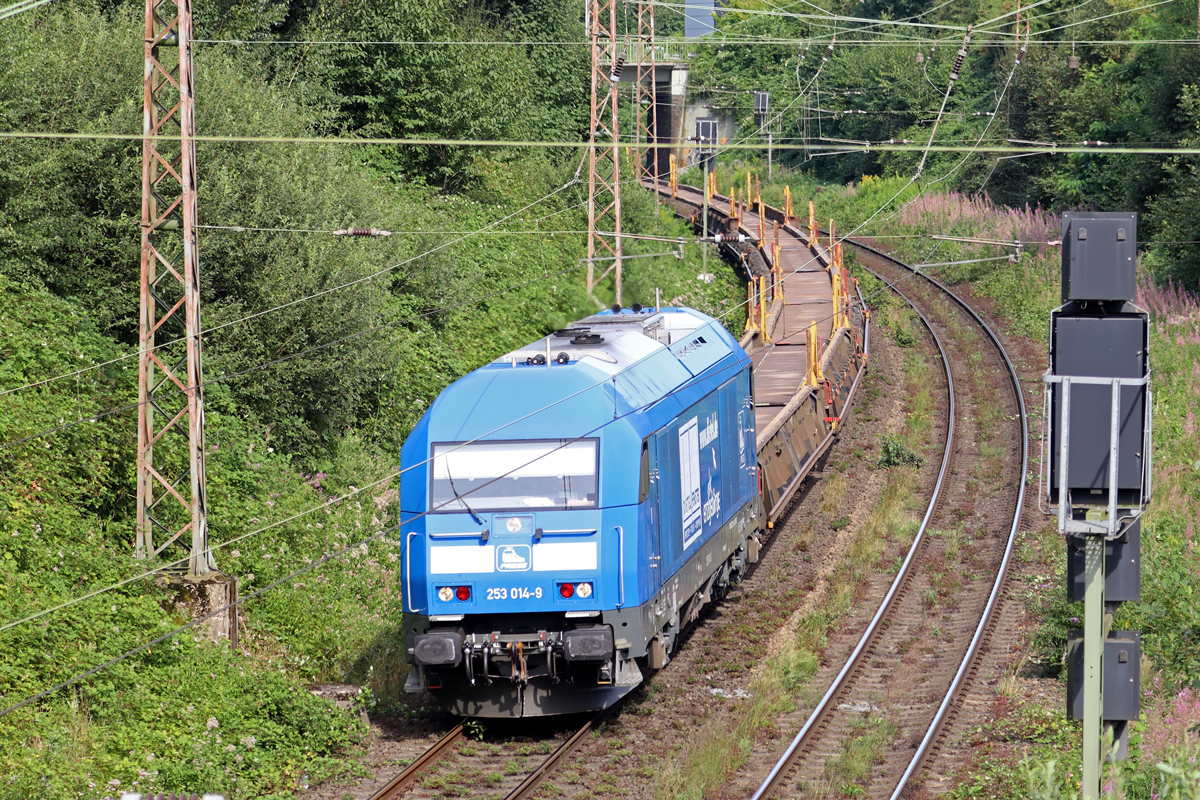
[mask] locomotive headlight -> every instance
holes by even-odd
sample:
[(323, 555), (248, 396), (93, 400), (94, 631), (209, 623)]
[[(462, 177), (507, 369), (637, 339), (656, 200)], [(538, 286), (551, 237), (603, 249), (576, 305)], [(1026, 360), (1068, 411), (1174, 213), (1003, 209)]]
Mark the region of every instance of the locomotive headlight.
[(450, 602), (454, 596), (454, 590), (450, 587), (440, 587), (438, 590), (438, 597), (443, 602)]
[(576, 587), (576, 593), (579, 598), (589, 598), (592, 594), (592, 585), (589, 583), (579, 583)]

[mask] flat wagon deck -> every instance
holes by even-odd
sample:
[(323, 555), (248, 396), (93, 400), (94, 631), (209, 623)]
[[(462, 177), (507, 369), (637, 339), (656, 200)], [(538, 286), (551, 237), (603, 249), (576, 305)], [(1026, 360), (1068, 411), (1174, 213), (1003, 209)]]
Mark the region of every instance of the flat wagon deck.
[[(813, 222), (807, 232), (796, 225), (790, 214), (758, 202), (741, 205), (736, 198), (711, 193), (708, 204), (708, 231), (718, 234), (724, 254), (742, 264), (748, 279), (748, 323), (741, 342), (754, 363), (754, 396), (758, 454), (768, 521), (772, 525), (782, 515), (803, 479), (832, 442), (867, 363), (869, 347), (869, 317), (860, 291), (842, 264), (839, 253), (820, 244)], [(649, 185), (699, 228), (704, 207), (704, 191), (694, 186)]]

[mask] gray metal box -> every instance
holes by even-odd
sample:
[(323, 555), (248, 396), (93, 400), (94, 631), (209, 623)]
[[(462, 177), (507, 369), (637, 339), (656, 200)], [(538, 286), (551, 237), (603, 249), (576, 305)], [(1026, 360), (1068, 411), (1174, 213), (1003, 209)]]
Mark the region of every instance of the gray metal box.
[(1071, 301), (1133, 301), (1136, 295), (1136, 214), (1131, 212), (1103, 213), (1067, 212), (1062, 215), (1062, 299), (1064, 303)]
[[(1143, 314), (1115, 314), (1104, 316), (1067, 315), (1056, 312), (1051, 318), (1051, 371), (1058, 376), (1141, 378), (1146, 375), (1147, 363), (1148, 318)], [(1072, 504), (1077, 505), (1106, 505), (1109, 476), (1109, 445), (1111, 425), (1111, 386), (1074, 384), (1071, 389), (1070, 437), (1068, 478)], [(1120, 391), (1118, 503), (1124, 506), (1141, 504), (1144, 470), (1145, 386), (1125, 386)], [(1056, 503), (1058, 498), (1061, 431), (1060, 417), (1061, 384), (1053, 384), (1051, 413), (1051, 501)]]
[[(1115, 721), (1139, 719), (1140, 706), (1140, 631), (1115, 631), (1109, 633), (1104, 650), (1103, 719)], [(1083, 720), (1083, 644), (1081, 631), (1070, 631), (1068, 641), (1067, 661), (1068, 673), (1067, 698), (1067, 717), (1072, 720)]]
[[(1140, 602), (1140, 519), (1133, 522), (1122, 537), (1105, 543), (1105, 602)], [(1068, 537), (1067, 538), (1067, 578), (1068, 600), (1072, 602), (1083, 602), (1085, 592), (1085, 558), (1083, 537)]]

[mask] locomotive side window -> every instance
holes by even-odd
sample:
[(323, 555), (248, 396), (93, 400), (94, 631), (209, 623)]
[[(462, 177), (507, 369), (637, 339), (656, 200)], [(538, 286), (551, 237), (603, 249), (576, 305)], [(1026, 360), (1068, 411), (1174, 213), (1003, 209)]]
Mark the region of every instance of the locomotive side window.
[(431, 475), (433, 510), (442, 512), (535, 509), (595, 508), (597, 504), (598, 470), (598, 440), (554, 440), (434, 444)]
[(643, 442), (642, 446), (641, 457), (639, 495), (639, 504), (643, 502), (648, 498), (650, 490), (649, 458), (648, 443)]

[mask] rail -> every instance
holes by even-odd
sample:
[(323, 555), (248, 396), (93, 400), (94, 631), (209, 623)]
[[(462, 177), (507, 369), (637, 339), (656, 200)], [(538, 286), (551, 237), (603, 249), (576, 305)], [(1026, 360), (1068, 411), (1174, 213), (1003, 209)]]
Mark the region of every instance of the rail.
[(524, 800), (533, 796), (543, 779), (558, 766), (560, 762), (574, 750), (578, 745), (596, 726), (607, 715), (603, 712), (594, 716), (585, 723), (570, 737), (566, 740), (552, 753), (523, 781), (507, 795), (506, 800)]
[(398, 775), (373, 795), (369, 800), (398, 800), (421, 778), (426, 771), (445, 756), (448, 750), (464, 737), (464, 725), (459, 724), (445, 735), (435, 744), (410, 764)]
[(915, 311), (935, 342), (946, 375), (949, 403), (946, 439), (938, 475), (929, 503), (917, 533), (896, 576), (882, 602), (846, 662), (804, 724), (753, 796), (751, 800), (760, 800), (778, 788), (777, 784), (786, 774), (801, 746), (824, 717), (835, 697), (840, 693), (849, 677), (859, 665), (869, 643), (873, 639), (909, 574), (912, 565), (923, 542), (931, 519), (937, 506), (945, 481), (953, 446), (955, 411), (955, 397), (953, 377), (944, 345), (927, 318), (913, 302), (899, 290), (895, 290)]
[(941, 282), (869, 245), (851, 240), (853, 245), (893, 262), (902, 268), (922, 277), (947, 295), (970, 315), (995, 345), (1004, 362), (1019, 407), (1022, 457), (1018, 497), (1004, 553), (986, 605), (973, 637), (945, 696), (890, 799), (897, 800), (937, 739), (950, 707), (968, 674), (992, 619), (1011, 560), (1024, 505), (1028, 465), (1028, 421), (1022, 388), (1016, 368), (998, 336), (976, 311)]
[[(459, 724), (445, 735), (372, 796), (369, 800), (399, 800), (464, 738), (464, 726)], [(524, 800), (533, 797), (541, 783), (611, 712), (607, 710), (593, 715), (568, 737), (531, 772), (526, 777), (522, 782), (506, 795), (506, 800)]]
[[(749, 321), (743, 343), (752, 353), (771, 346), (771, 334), (783, 311), (774, 303), (775, 287), (781, 273), (778, 222), (783, 221), (782, 233), (805, 244), (816, 262), (828, 269), (831, 260), (838, 259), (840, 244), (829, 234), (830, 250), (820, 246), (820, 232), (811, 208), (806, 231), (791, 225), (790, 197), (786, 213), (764, 205), (748, 184), (744, 204), (739, 203), (737, 190), (722, 198), (711, 185), (704, 190), (675, 183), (647, 187), (671, 198), (677, 207), (691, 208), (693, 223), (706, 204), (709, 230), (719, 230), (723, 223), (730, 234), (716, 237), (721, 250), (743, 263), (751, 283)], [(1003, 362), (1014, 393), (1020, 422), (1021, 466), (1017, 497), (1008, 536), (987, 600), (970, 641), (945, 694), (890, 798), (897, 800), (938, 739), (943, 726), (988, 633), (1011, 560), (1024, 503), (1028, 462), (1028, 420), (1018, 373), (1000, 339), (976, 311), (942, 283), (866, 243), (847, 238), (844, 244), (869, 252), (923, 279), (961, 307), (993, 344)], [(896, 292), (913, 307), (937, 345), (946, 374), (950, 400), (946, 445), (933, 495), (912, 546), (881, 605), (833, 683), (754, 796), (756, 800), (773, 792), (810, 734), (818, 728), (830, 705), (858, 666), (906, 580), (942, 494), (953, 445), (955, 418), (953, 380), (945, 347), (928, 319), (903, 292)], [(837, 423), (827, 429), (814, 453), (811, 449), (801, 468), (775, 502), (770, 502), (768, 520), (774, 522), (784, 511), (796, 489), (837, 433)], [(760, 466), (770, 457), (775, 435), (790, 422), (790, 415), (809, 394), (802, 388), (767, 426), (760, 426), (758, 446)], [(828, 362), (835, 342), (832, 334), (820, 358), (822, 367)], [(768, 313), (763, 288), (769, 274), (773, 305)], [(864, 367), (869, 345), (869, 325), (862, 325)], [(855, 392), (863, 370), (855, 372), (846, 400)], [(774, 222), (774, 247), (768, 246), (767, 220)], [(716, 200), (729, 206), (727, 215), (717, 208)], [(861, 293), (856, 291), (859, 308), (866, 312)], [(834, 316), (838, 313), (834, 280)]]
[[(1004, 362), (1019, 410), (1021, 437), (1021, 478), (1009, 533), (990, 593), (970, 642), (939, 706), (890, 796), (890, 800), (898, 800), (936, 742), (950, 710), (970, 672), (973, 663), (988, 632), (1011, 559), (1023, 509), (1028, 461), (1028, 426), (1026, 410), (1018, 373), (1000, 339), (975, 310), (942, 283), (889, 255), (865, 243), (847, 239), (850, 244), (909, 271), (914, 276), (919, 276), (942, 292), (969, 315), (992, 342)], [(852, 654), (821, 701), (753, 796), (753, 800), (759, 800), (775, 792), (801, 747), (827, 711), (831, 701), (839, 693), (861, 659), (862, 655), (890, 607), (917, 549), (919, 538), (911, 548), (898, 576)], [(925, 315), (893, 285), (893, 289), (916, 309), (921, 321), (932, 333), (942, 357), (951, 391), (951, 432), (953, 428), (953, 385), (945, 350)], [(918, 535), (923, 536), (942, 487), (946, 461), (951, 451), (949, 435), (935, 494)]]

